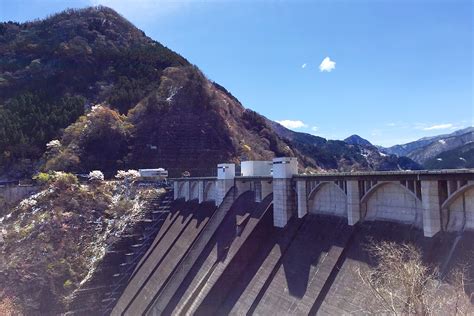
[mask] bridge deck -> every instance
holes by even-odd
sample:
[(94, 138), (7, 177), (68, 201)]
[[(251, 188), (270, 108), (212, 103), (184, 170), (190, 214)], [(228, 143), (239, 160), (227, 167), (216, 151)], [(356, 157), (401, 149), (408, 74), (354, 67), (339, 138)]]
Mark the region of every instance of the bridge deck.
[[(391, 180), (411, 180), (450, 179), (457, 179), (474, 180), (474, 169), (442, 169), (440, 170), (419, 170), (375, 171), (345, 172), (326, 172), (314, 174), (299, 174), (292, 177), (295, 179), (324, 180), (349, 179), (372, 180), (384, 179)], [(183, 177), (181, 178), (171, 178), (172, 181), (201, 181), (205, 180), (209, 181), (213, 180), (217, 180), (217, 177)], [(273, 180), (272, 176), (236, 176), (235, 179), (240, 181), (249, 180)]]

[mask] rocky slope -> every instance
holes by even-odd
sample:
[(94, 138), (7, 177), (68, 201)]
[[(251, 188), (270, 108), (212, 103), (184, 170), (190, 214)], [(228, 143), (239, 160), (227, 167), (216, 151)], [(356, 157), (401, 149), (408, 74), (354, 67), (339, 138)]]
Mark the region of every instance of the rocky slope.
[[(191, 65), (182, 57), (151, 39), (111, 9), (102, 6), (78, 10), (68, 10), (43, 20), (21, 24), (10, 22), (2, 23), (0, 29), (0, 90), (0, 130), (0, 167), (18, 177), (38, 168), (79, 172), (101, 169), (112, 175), (116, 169), (156, 167), (161, 166), (169, 169), (172, 176), (180, 175), (184, 171), (190, 171), (192, 175), (208, 175), (215, 172), (215, 164), (224, 161), (238, 162), (244, 159), (270, 159), (276, 156), (297, 156), (301, 162), (301, 169), (320, 170), (400, 169), (405, 167), (392, 158), (387, 158), (372, 147), (367, 154), (365, 147), (340, 141), (332, 141), (283, 130), (257, 113), (247, 109), (223, 87), (207, 79), (196, 67)], [(46, 144), (55, 138), (60, 141), (49, 145), (45, 156)], [(95, 104), (101, 105), (95, 113), (90, 108)]]
[[(387, 148), (381, 148), (381, 151), (391, 154), (394, 154), (400, 156), (406, 156), (423, 165), (428, 168), (431, 168), (432, 164), (427, 162), (444, 152), (453, 150), (457, 148), (460, 148), (469, 143), (474, 142), (474, 127), (470, 127), (453, 132), (450, 134), (441, 135), (432, 137), (425, 138), (405, 144), (397, 145)], [(456, 164), (449, 165), (449, 164), (444, 163), (445, 168), (456, 168)]]
[[(165, 192), (160, 189), (142, 189), (125, 186), (123, 182), (116, 181), (107, 183), (79, 184), (73, 175), (59, 174), (40, 192), (23, 201), (8, 214), (0, 218), (0, 308), (9, 304), (15, 311), (28, 315), (57, 315), (67, 310), (71, 299), (95, 273), (107, 250), (123, 240), (122, 236), (130, 233), (145, 215), (147, 199), (161, 195)], [(0, 309), (0, 314), (4, 315), (5, 310)]]
[(421, 166), (410, 159), (405, 157), (398, 157), (394, 155), (388, 155), (381, 152), (374, 146), (359, 136), (355, 135), (345, 141), (331, 140), (305, 133), (294, 132), (273, 121), (268, 121), (278, 135), (290, 142), (295, 149), (304, 155), (303, 158), (305, 163), (317, 165), (320, 170), (333, 170), (346, 171), (369, 170), (414, 170), (421, 169)]
[(81, 172), (93, 169), (99, 169), (113, 173), (115, 169), (129, 167), (142, 168), (163, 166), (169, 170), (171, 176), (177, 176), (188, 170), (193, 176), (214, 174), (216, 163), (224, 161), (237, 162), (242, 159), (270, 159), (275, 156), (293, 156), (298, 155), (265, 124), (260, 115), (245, 108), (220, 87), (206, 79), (199, 70), (191, 66), (184, 67), (169, 67), (163, 71), (159, 87), (148, 95), (129, 111), (127, 116), (121, 115), (106, 105), (94, 107), (88, 114), (66, 129), (60, 141), (61, 147), (52, 153), (48, 152), (47, 169), (65, 169)]

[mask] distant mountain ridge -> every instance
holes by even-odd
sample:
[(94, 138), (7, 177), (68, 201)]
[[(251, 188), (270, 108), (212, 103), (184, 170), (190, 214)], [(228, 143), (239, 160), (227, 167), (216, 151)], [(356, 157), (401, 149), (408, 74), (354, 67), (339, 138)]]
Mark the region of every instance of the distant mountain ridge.
[(369, 141), (363, 138), (358, 135), (355, 134), (350, 136), (343, 140), (346, 142), (346, 143), (354, 145), (371, 146), (373, 146)]
[(327, 140), (324, 138), (305, 133), (297, 132), (288, 129), (276, 122), (268, 120), (269, 126), (270, 124), (277, 134), (291, 143), (297, 151), (303, 154), (306, 160), (317, 165), (322, 169), (328, 169), (344, 171), (371, 170), (400, 170), (404, 169), (415, 170), (423, 168), (418, 164), (407, 157), (398, 157), (394, 155), (388, 155), (381, 152), (368, 141), (356, 135), (349, 137), (349, 142), (338, 140)]
[[(472, 142), (474, 142), (474, 127), (468, 127), (449, 134), (445, 134), (436, 136), (423, 138), (416, 141), (400, 145), (396, 145), (388, 148), (380, 148), (381, 151), (390, 154), (394, 154), (400, 156), (406, 156), (423, 165), (444, 152), (454, 150)], [(433, 163), (429, 163), (425, 167), (433, 166)], [(449, 167), (446, 163), (444, 167)]]

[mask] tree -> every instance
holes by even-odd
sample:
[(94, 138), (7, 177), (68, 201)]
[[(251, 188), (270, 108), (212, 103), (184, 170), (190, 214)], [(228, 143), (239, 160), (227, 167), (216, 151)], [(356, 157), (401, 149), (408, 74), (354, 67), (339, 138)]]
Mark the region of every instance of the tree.
[(447, 282), (443, 282), (437, 270), (430, 267), (424, 263), (420, 250), (412, 244), (389, 242), (383, 241), (381, 242), (371, 242), (367, 248), (368, 252), (376, 261), (376, 266), (366, 271), (358, 270), (359, 276), (377, 302), (377, 310), (369, 311), (377, 314), (414, 315), (429, 315), (436, 314), (465, 315), (474, 312), (468, 296), (464, 293), (465, 272), (461, 269), (456, 269)]
[(100, 183), (104, 181), (104, 174), (99, 170), (94, 170), (90, 172), (88, 176), (88, 180), (91, 182), (98, 183)]
[(78, 185), (78, 181), (77, 177), (74, 174), (62, 172), (54, 172), (52, 176), (52, 183), (54, 188), (61, 190), (66, 190)]
[(140, 173), (136, 170), (130, 169), (128, 171), (120, 170), (119, 169), (117, 173), (114, 177), (120, 180), (123, 180), (128, 183), (130, 183), (136, 180), (140, 177)]
[(80, 117), (77, 122), (71, 125), (65, 130), (60, 142), (61, 146), (59, 150), (54, 154), (47, 155), (48, 160), (45, 165), (45, 170), (60, 170), (76, 172), (86, 172), (90, 170), (99, 169), (108, 175), (123, 164), (122, 159), (126, 156), (128, 149), (128, 140), (132, 126), (125, 122), (125, 117), (117, 112), (104, 106), (95, 105), (87, 115)]

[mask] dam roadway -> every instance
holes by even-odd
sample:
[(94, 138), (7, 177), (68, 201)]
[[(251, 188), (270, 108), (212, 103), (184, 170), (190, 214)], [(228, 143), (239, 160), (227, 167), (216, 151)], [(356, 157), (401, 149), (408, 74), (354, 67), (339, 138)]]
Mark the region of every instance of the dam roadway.
[[(279, 166), (286, 168), (288, 164), (275, 164), (272, 176), (255, 175), (238, 177), (233, 172), (213, 178), (191, 178), (175, 179), (175, 210), (171, 213), (132, 276), (112, 311), (112, 315), (264, 315), (364, 314), (373, 302), (368, 291), (355, 271), (368, 268), (372, 264), (364, 245), (371, 239), (415, 243), (422, 251), (426, 262), (447, 271), (458, 264), (469, 262), (474, 251), (474, 172), (470, 170), (447, 172), (391, 172), (356, 174), (308, 176), (275, 171)], [(465, 290), (468, 295), (473, 292), (474, 286), (468, 283)], [(472, 264), (468, 273), (474, 277)]]

